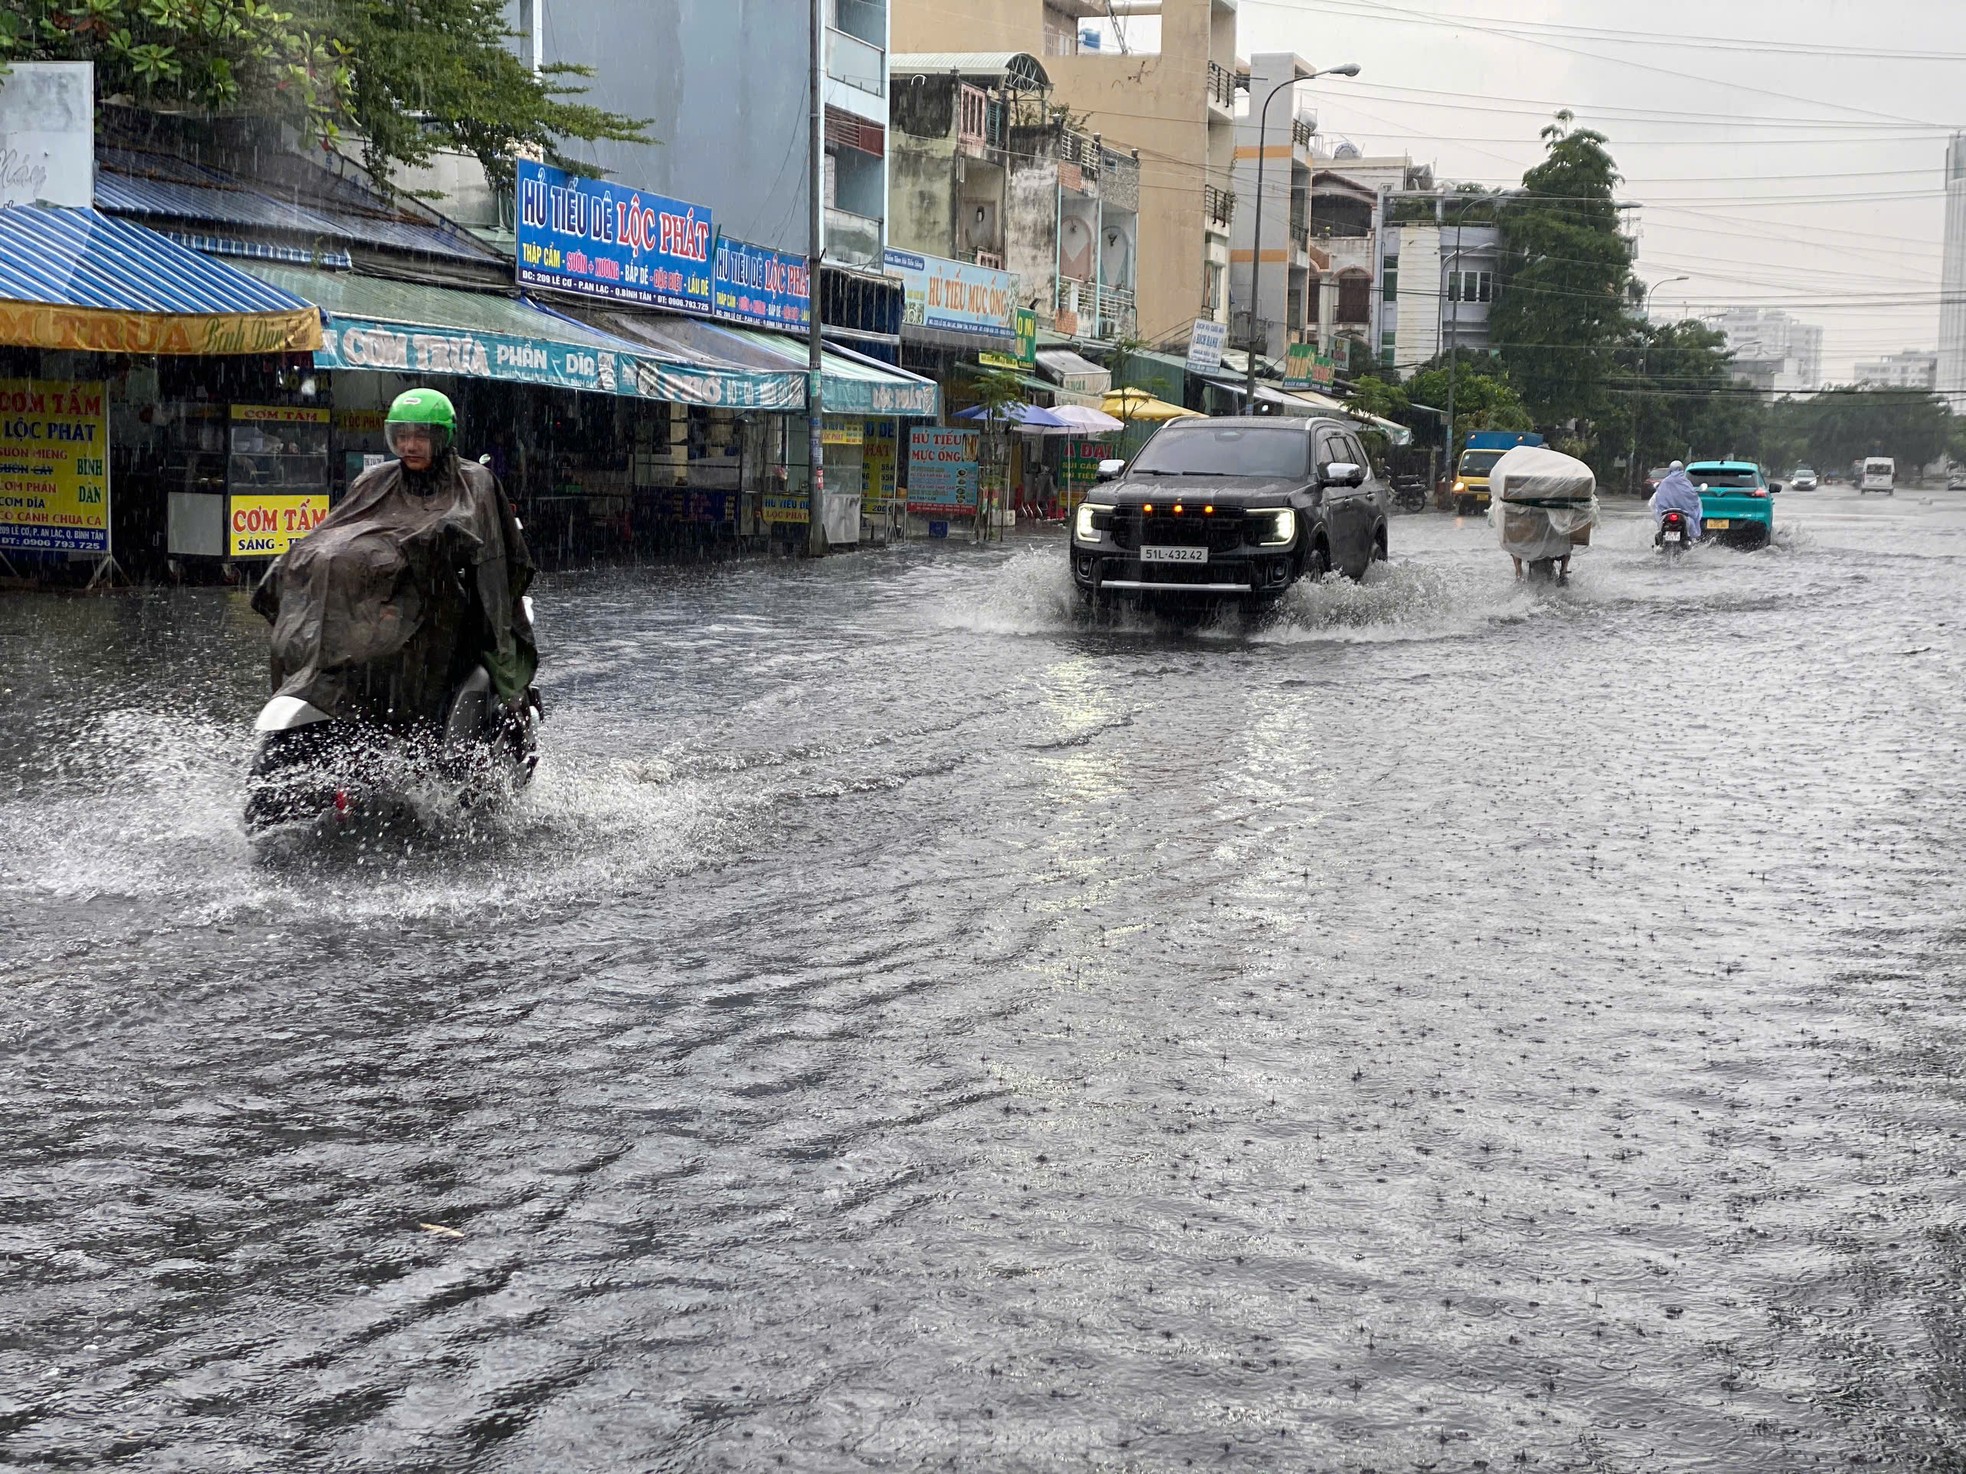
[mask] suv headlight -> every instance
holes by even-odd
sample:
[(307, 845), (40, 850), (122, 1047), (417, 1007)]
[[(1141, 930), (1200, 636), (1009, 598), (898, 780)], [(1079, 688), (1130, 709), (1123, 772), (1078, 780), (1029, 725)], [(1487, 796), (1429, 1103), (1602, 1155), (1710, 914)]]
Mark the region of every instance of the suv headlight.
[(1097, 540), (1100, 530), (1094, 519), (1098, 515), (1110, 513), (1113, 509), (1111, 505), (1086, 502), (1079, 506), (1075, 515), (1073, 534), (1076, 540), (1089, 542)]
[(1261, 546), (1281, 546), (1290, 544), (1296, 537), (1296, 515), (1292, 508), (1266, 509), (1251, 514), (1253, 518), (1269, 518), (1269, 527), (1265, 530), (1258, 523), (1258, 535), (1255, 540)]

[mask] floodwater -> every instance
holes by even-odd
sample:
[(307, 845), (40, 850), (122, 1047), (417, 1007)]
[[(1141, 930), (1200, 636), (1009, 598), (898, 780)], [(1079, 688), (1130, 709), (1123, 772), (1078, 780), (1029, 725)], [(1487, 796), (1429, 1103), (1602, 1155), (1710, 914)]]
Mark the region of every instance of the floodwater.
[(256, 865), (237, 818), (265, 633), (235, 592), (0, 599), (0, 1466), (101, 1470), (1663, 1470), (1958, 1469), (1966, 1459), (1966, 1012), (1965, 495), (1782, 496), (1778, 546), (1659, 565), (1625, 503), (1565, 588), (1518, 587), (1482, 524), (1404, 516), (1369, 583), (1302, 589), (1269, 628), (1087, 627), (1074, 610), (1055, 536), (984, 550), (940, 544), (796, 565), (564, 574), (540, 591), (546, 755), (535, 788), (505, 814), (365, 851)]

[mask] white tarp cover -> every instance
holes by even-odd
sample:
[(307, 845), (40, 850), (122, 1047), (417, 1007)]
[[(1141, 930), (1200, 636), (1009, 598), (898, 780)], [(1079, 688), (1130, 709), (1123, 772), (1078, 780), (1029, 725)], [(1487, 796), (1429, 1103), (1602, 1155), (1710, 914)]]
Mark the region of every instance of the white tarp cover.
[(1518, 446), (1506, 452), (1494, 465), (1489, 478), (1491, 501), (1488, 518), (1498, 531), (1503, 550), (1528, 562), (1568, 556), (1576, 547), (1587, 546), (1599, 512), (1594, 475), (1584, 462), (1544, 447)]

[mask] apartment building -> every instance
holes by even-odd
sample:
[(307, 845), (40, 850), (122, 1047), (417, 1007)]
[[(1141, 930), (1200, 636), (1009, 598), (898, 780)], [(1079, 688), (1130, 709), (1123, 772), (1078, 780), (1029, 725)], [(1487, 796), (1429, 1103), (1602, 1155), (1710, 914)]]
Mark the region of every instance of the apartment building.
[[(1129, 18), (1159, 22), (1154, 49), (1094, 47), (1084, 29), (1109, 13), (1104, 0), (965, 0), (958, 15), (945, 0), (890, 0), (892, 45), (897, 52), (1024, 52), (1040, 57), (1050, 85), (1050, 104), (1065, 111), (1074, 127), (1099, 138), (1103, 148), (1139, 161), (1139, 202), (1133, 250), (1137, 337), (1169, 346), (1184, 343), (1197, 316), (1227, 323), (1230, 232), (1236, 213), (1234, 162), (1237, 93), (1247, 85), (1236, 55), (1237, 0), (1169, 0), (1127, 7)], [(1146, 28), (1128, 24), (1130, 36)]]
[(1910, 350), (1884, 356), (1878, 359), (1856, 363), (1854, 367), (1856, 382), (1877, 387), (1924, 390), (1934, 390), (1937, 381), (1939, 354), (1934, 351)]
[(1135, 269), (1139, 223), (1139, 162), (1075, 125), (1053, 102), (1044, 60), (1031, 54), (898, 53), (892, 58), (893, 92), (890, 133), (890, 241), (894, 247), (1015, 274), (1019, 306), (1035, 312), (1041, 325), (1065, 336), (1111, 341), (1135, 335)]

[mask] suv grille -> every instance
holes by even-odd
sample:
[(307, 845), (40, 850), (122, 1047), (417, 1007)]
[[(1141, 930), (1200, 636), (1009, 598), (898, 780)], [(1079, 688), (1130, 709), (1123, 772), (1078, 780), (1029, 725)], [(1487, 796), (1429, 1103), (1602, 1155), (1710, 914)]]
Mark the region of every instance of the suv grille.
[(1239, 511), (1209, 515), (1144, 515), (1136, 508), (1120, 507), (1112, 514), (1110, 532), (1119, 548), (1134, 551), (1145, 545), (1168, 546), (1204, 546), (1213, 551), (1229, 551), (1241, 546), (1243, 536), (1243, 517)]

